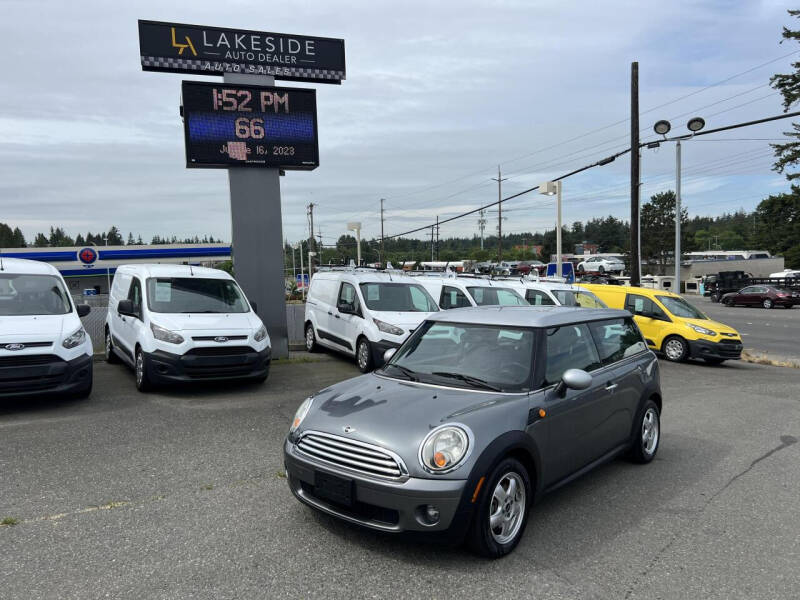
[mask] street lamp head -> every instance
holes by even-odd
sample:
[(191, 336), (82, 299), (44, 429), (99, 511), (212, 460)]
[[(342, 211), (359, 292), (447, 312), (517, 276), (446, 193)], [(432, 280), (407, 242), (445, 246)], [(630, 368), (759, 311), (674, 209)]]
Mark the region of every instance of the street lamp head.
[(671, 125), (669, 121), (665, 120), (660, 120), (655, 123), (654, 128), (655, 133), (659, 135), (666, 135), (671, 129)]
[(558, 182), (550, 181), (539, 184), (538, 189), (539, 193), (545, 195), (551, 196), (557, 194), (558, 188)]
[(356, 230), (360, 230), (361, 228), (361, 223), (359, 222), (351, 222), (347, 224), (347, 229), (355, 231)]
[(705, 120), (699, 117), (694, 117), (687, 122), (687, 127), (690, 131), (694, 133), (704, 128), (705, 124)]

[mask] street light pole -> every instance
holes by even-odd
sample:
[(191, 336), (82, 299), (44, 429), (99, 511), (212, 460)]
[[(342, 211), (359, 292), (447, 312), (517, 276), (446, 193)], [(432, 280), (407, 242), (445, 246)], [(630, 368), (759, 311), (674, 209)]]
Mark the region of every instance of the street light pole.
[(557, 277), (562, 277), (562, 181), (556, 181), (557, 211), (557, 227), (556, 238), (557, 250), (556, 254), (557, 272)]
[(675, 230), (675, 288), (672, 290), (676, 293), (680, 293), (681, 289), (681, 141), (679, 138), (676, 143), (676, 185)]

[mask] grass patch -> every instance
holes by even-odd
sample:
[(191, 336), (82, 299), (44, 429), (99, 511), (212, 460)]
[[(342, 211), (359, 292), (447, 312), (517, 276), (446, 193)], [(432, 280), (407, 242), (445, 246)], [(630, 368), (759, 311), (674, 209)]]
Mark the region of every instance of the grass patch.
[(285, 472), (283, 471), (280, 471), (276, 472), (276, 477), (282, 479), (286, 479), (287, 476)]
[(746, 362), (765, 365), (790, 368), (800, 369), (800, 360), (790, 359), (782, 357), (771, 357), (766, 352), (750, 351), (746, 350), (742, 352), (741, 359)]
[(19, 520), (15, 518), (11, 517), (4, 517), (0, 522), (0, 526), (14, 526), (18, 524)]
[(214, 489), (214, 485), (212, 484), (206, 484), (200, 487), (203, 490), (209, 491)]

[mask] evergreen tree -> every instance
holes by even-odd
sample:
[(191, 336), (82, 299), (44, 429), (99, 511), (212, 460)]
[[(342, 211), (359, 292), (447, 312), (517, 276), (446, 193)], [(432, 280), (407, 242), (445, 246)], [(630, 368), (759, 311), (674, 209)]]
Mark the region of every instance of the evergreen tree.
[(34, 247), (48, 247), (49, 245), (48, 239), (45, 235), (41, 233), (37, 233), (34, 242)]
[[(793, 180), (800, 177), (800, 172), (786, 172), (787, 167), (796, 166), (800, 160), (800, 124), (792, 123), (793, 130), (784, 134), (794, 140), (783, 144), (772, 144), (776, 158), (773, 169), (780, 173), (785, 173), (788, 180)], [(771, 86), (782, 94), (784, 112), (788, 112), (800, 99), (800, 60), (792, 63), (793, 72), (785, 74), (775, 74), (770, 80)], [(800, 42), (800, 30), (794, 30), (784, 27), (782, 34), (783, 41)], [(800, 10), (787, 10), (790, 17), (800, 18)]]
[(86, 242), (82, 235), (80, 233), (76, 236), (75, 241), (75, 245), (78, 246), (85, 246)]
[(134, 240), (132, 232), (129, 232), (129, 234), (127, 240), (126, 245), (131, 246), (131, 245), (135, 245), (135, 240)]
[[(668, 256), (674, 252), (676, 195), (673, 190), (652, 195), (650, 202), (642, 206), (641, 215), (642, 258), (647, 259), (656, 259), (662, 266), (666, 265)], [(682, 245), (688, 241), (686, 226), (688, 219), (687, 209), (682, 207), (681, 215), (682, 235)]]

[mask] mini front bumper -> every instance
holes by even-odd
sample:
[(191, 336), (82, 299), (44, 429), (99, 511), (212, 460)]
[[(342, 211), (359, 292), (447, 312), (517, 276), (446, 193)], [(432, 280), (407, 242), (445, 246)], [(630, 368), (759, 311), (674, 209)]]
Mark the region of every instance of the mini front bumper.
[(690, 355), (691, 358), (708, 358), (729, 360), (730, 359), (740, 359), (743, 348), (741, 340), (735, 339), (729, 339), (718, 342), (714, 342), (703, 340), (688, 340)]
[[(318, 510), (350, 522), (376, 530), (395, 533), (404, 532), (445, 532), (455, 522), (467, 480), (409, 478), (402, 480), (382, 480), (339, 469), (315, 460), (303, 454), (287, 439), (284, 445), (284, 459), (289, 487), (298, 500)], [(316, 473), (332, 475), (353, 481), (353, 504), (347, 507), (315, 495)], [(439, 512), (439, 520), (434, 524), (425, 524), (422, 513), (429, 504), (435, 506)]]
[(148, 354), (149, 364), (148, 378), (157, 383), (224, 380), (233, 379), (255, 379), (268, 377), (271, 360), (271, 350), (269, 346), (259, 352), (252, 350), (235, 354), (224, 354), (226, 348), (220, 348), (218, 354), (199, 352), (207, 350), (214, 351), (214, 348), (197, 348), (182, 355), (174, 354), (160, 350)]

